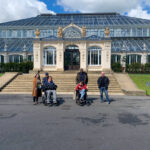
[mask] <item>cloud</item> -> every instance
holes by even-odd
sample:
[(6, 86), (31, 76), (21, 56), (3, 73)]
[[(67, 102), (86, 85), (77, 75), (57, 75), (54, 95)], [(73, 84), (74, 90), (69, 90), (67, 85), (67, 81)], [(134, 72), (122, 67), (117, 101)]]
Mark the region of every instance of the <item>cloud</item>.
[(148, 19), (150, 19), (150, 15), (147, 10), (143, 10), (141, 6), (139, 6), (135, 9), (133, 9), (128, 12), (128, 16), (139, 18)]
[(62, 6), (63, 7), (65, 11), (72, 11), (87, 12), (119, 12), (117, 13), (125, 14), (125, 12), (127, 12), (126, 14), (129, 16), (142, 18), (146, 19), (150, 19), (150, 15), (147, 11), (143, 9), (145, 6), (149, 6), (150, 8), (150, 0), (57, 0), (57, 4)]
[(47, 5), (45, 3), (38, 0), (0, 0), (0, 22), (4, 22), (14, 20), (26, 18), (35, 16), (41, 13), (54, 13), (54, 12), (47, 9)]
[(63, 6), (66, 11), (72, 11), (89, 12), (116, 12), (123, 13), (132, 9), (140, 3), (141, 3), (142, 0), (57, 0), (57, 4)]

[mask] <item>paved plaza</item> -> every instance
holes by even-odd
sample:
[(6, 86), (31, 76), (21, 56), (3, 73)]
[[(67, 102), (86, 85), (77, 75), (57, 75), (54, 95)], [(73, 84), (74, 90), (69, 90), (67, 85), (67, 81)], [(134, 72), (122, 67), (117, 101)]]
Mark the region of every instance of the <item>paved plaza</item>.
[(90, 106), (80, 106), (76, 105), (71, 96), (57, 96), (61, 103), (59, 107), (50, 107), (40, 104), (35, 107), (32, 103), (32, 97), (29, 95), (0, 95), (0, 150), (150, 150), (150, 97), (111, 96), (112, 102), (110, 105), (106, 103), (100, 103), (98, 97), (89, 97), (89, 100), (92, 102)]

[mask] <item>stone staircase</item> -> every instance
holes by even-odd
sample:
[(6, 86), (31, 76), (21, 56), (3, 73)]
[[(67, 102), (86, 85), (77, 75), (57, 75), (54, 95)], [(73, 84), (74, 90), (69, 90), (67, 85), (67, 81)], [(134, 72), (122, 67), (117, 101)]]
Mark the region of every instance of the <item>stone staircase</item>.
[[(75, 88), (75, 84), (76, 72), (51, 72), (49, 73), (53, 78), (54, 82), (58, 85), (57, 93), (60, 94), (73, 94), (74, 88)], [(15, 79), (8, 85), (2, 90), (2, 93), (10, 93), (8, 94), (15, 93), (13, 94), (18, 93), (22, 94), (25, 93), (31, 93), (32, 91), (32, 81), (35, 74), (31, 73), (29, 74), (24, 74), (20, 75)], [(97, 87), (97, 80), (100, 74), (96, 72), (89, 72), (88, 75), (89, 79), (88, 88), (88, 94), (91, 95), (99, 95), (99, 90)], [(106, 74), (106, 76), (108, 76), (110, 80), (109, 93), (111, 95), (123, 95), (123, 93), (116, 79), (113, 74)], [(41, 78), (45, 77), (44, 76), (44, 72), (40, 74)]]

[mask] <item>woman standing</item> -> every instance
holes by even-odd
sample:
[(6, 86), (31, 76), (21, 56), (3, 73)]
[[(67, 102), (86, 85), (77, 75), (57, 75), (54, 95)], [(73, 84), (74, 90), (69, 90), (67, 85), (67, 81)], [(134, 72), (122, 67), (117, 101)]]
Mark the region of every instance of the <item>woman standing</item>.
[(40, 73), (36, 74), (33, 80), (33, 88), (32, 93), (34, 105), (38, 104), (38, 97), (41, 97), (42, 96), (41, 87), (41, 82), (39, 74)]

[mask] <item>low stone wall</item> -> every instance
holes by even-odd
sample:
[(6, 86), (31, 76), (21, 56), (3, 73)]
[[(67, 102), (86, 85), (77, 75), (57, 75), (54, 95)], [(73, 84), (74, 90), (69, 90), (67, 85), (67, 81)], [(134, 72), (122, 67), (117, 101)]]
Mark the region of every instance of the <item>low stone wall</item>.
[(3, 88), (7, 85), (14, 79), (19, 75), (19, 73), (13, 72), (14, 73), (8, 72), (7, 72), (2, 76), (0, 78), (0, 90), (1, 92)]
[(120, 86), (120, 87), (124, 93), (125, 95), (134, 96), (145, 96), (146, 94), (147, 93), (143, 90), (138, 89), (138, 88), (133, 81), (132, 81), (127, 73), (114, 73), (114, 75), (116, 78), (116, 79), (118, 82)]

